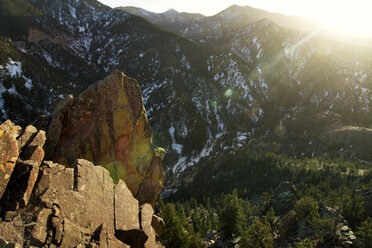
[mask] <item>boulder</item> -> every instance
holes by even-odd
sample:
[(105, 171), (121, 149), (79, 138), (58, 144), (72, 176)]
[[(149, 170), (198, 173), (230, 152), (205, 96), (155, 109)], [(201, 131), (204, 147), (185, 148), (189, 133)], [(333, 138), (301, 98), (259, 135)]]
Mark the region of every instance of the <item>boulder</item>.
[[(39, 169), (45, 154), (43, 148), (46, 138), (44, 130), (38, 131), (32, 126), (28, 126), (18, 140), (18, 144), (23, 151), (20, 155), (22, 159), (19, 159), (16, 165), (14, 175), (11, 180), (10, 184), (13, 186), (9, 189), (10, 193), (13, 197), (18, 197), (18, 199), (14, 198), (15, 199), (11, 201), (17, 201), (17, 205), (26, 206), (30, 199), (33, 189), (38, 177)], [(25, 181), (26, 183), (22, 182)]]
[(39, 165), (40, 165), (37, 161), (29, 160), (23, 160), (19, 159), (17, 162), (6, 193), (3, 198), (8, 204), (2, 206), (9, 210), (18, 210), (19, 208), (27, 205), (29, 201), (36, 182), (38, 177), (39, 171)]
[(270, 203), (273, 207), (276, 214), (276, 215), (281, 216), (285, 214), (294, 207), (294, 206), (296, 202), (295, 193), (291, 183), (287, 181), (282, 181), (277, 187), (274, 191), (273, 193), (273, 197), (270, 202)]
[[(72, 218), (71, 221), (81, 226), (83, 226), (88, 221), (92, 229), (96, 230), (101, 224), (105, 225), (110, 233), (114, 233), (114, 186), (113, 181), (107, 170), (100, 166), (94, 166), (91, 162), (81, 159), (77, 159), (73, 165), (74, 171), (74, 190), (78, 193), (71, 192), (79, 198), (81, 197), (85, 199), (83, 208), (81, 210), (84, 214), (84, 218), (81, 223), (79, 218)], [(75, 217), (82, 213), (80, 212), (75, 214)], [(131, 200), (128, 196), (128, 201)], [(70, 204), (67, 201), (66, 204)]]
[(19, 215), (16, 215), (8, 221), (4, 221), (0, 222), (0, 237), (8, 242), (13, 243), (19, 244), (23, 244), (25, 240), (24, 236), (25, 232), (25, 229), (24, 224), (21, 219)]
[(44, 131), (37, 131), (33, 126), (29, 126), (24, 130), (23, 134), (18, 137), (17, 141), (19, 157), (15, 165), (11, 176), (8, 182), (8, 188), (5, 195), (3, 193), (3, 202), (2, 207), (6, 210), (18, 210), (19, 207), (26, 206), (29, 201), (35, 184), (38, 178), (39, 168), (44, 157), (44, 152), (43, 147), (46, 139)]
[(157, 241), (156, 237), (156, 233), (154, 229), (151, 224), (152, 222), (154, 211), (151, 205), (149, 204), (145, 204), (140, 207), (141, 217), (141, 226), (144, 232), (148, 237), (144, 245), (145, 248), (150, 248), (163, 247), (160, 242)]
[(34, 226), (31, 234), (32, 240), (31, 242), (34, 244), (43, 245), (46, 239), (47, 239), (48, 231), (48, 226), (47, 224), (49, 219), (52, 214), (52, 209), (47, 208), (43, 208), (38, 214), (37, 216), (36, 223)]
[(337, 229), (336, 234), (337, 232), (338, 242), (344, 247), (363, 247), (363, 243), (362, 245), (360, 241), (359, 242), (350, 227), (348, 226), (346, 221), (343, 221), (337, 225)]
[(116, 230), (121, 230), (125, 231), (133, 229), (139, 229), (139, 217), (138, 200), (134, 198), (132, 194), (126, 185), (121, 179), (115, 187), (115, 226)]
[[(1, 201), (4, 206), (17, 206), (14, 210), (4, 212), (0, 224), (0, 236), (9, 242), (20, 244), (24, 247), (117, 247), (162, 247), (158, 241), (151, 223), (154, 210), (150, 204), (139, 207), (138, 200), (134, 198), (124, 181), (120, 180), (116, 186), (107, 170), (100, 166), (96, 166), (87, 160), (77, 159), (70, 168), (50, 161), (43, 162), (41, 166), (37, 166), (36, 160), (17, 161), (17, 168), (14, 172), (12, 178), (17, 179), (17, 184), (11, 183), (19, 190), (6, 192), (26, 192), (28, 193), (6, 198), (7, 202), (12, 201), (8, 205)], [(29, 187), (30, 180), (23, 180), (33, 168), (37, 169), (38, 179), (33, 187)], [(30, 195), (28, 204), (17, 204), (19, 196)]]
[[(48, 163), (48, 167), (43, 167), (39, 182), (35, 190), (35, 200), (52, 211), (48, 218), (37, 218), (42, 220), (36, 224), (33, 233), (33, 240), (38, 242), (31, 244), (38, 247), (39, 241), (49, 243), (64, 247), (75, 247), (82, 243), (90, 243), (89, 237), (101, 226), (104, 225), (109, 233), (114, 234), (114, 187), (113, 182), (107, 170), (99, 166), (95, 166), (88, 161), (79, 159), (73, 164), (73, 168), (66, 168), (60, 164)], [(45, 226), (49, 227), (47, 233), (40, 234), (40, 230), (44, 230)], [(40, 240), (40, 237), (46, 237), (46, 240)], [(48, 213), (50, 210), (43, 210)]]
[(26, 146), (25, 145), (24, 150), (21, 154), (21, 158), (25, 160), (31, 160), (35, 161), (40, 165), (43, 159), (45, 154), (43, 148), (44, 145), (46, 140), (46, 136), (45, 131), (40, 130), (37, 133), (33, 138), (31, 142)]
[(149, 203), (154, 204), (159, 194), (164, 182), (162, 163), (156, 155), (152, 145), (152, 132), (147, 119), (140, 88), (136, 80), (128, 77), (121, 72), (116, 70), (103, 80), (92, 86), (76, 98), (70, 98), (60, 105), (49, 119), (47, 127), (47, 141), (45, 146), (46, 158), (65, 165), (70, 165), (78, 158), (83, 158), (91, 161), (108, 169), (115, 180), (123, 179), (132, 193), (143, 203)]
[(28, 144), (32, 141), (34, 136), (35, 136), (38, 131), (34, 126), (30, 125), (26, 127), (23, 133), (18, 139), (18, 145), (21, 150)]
[(15, 126), (11, 121), (7, 120), (7, 121), (0, 125), (0, 199), (4, 193), (9, 181), (14, 169), (17, 160), (19, 155), (19, 150), (18, 143), (16, 139), (20, 133), (21, 128), (19, 126)]

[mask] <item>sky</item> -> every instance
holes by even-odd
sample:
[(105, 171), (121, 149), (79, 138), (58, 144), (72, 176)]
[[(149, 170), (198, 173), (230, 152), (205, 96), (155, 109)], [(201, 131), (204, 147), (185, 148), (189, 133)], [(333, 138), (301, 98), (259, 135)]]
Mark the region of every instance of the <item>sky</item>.
[(164, 0), (98, 0), (111, 7), (126, 6), (131, 6), (140, 7), (150, 11), (160, 13), (172, 8), (180, 12), (185, 11), (185, 12), (200, 13), (206, 15), (213, 15), (221, 11), (234, 4), (243, 6), (247, 5), (253, 7), (266, 10), (272, 12), (277, 12), (288, 15), (294, 15), (301, 16), (306, 18), (319, 20), (323, 22), (327, 25), (341, 32), (357, 33), (361, 34), (365, 33), (372, 34), (372, 16), (370, 13), (372, 10), (372, 0), (229, 0)]

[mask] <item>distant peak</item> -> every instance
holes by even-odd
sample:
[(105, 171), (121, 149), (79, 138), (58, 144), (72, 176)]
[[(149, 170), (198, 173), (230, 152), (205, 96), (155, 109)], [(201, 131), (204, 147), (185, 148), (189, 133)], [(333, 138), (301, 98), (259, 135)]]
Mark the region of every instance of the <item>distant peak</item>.
[(236, 9), (243, 8), (243, 6), (240, 6), (236, 4), (234, 4), (227, 8), (228, 9), (232, 10), (230, 9)]
[(168, 10), (164, 13), (179, 13), (179, 12), (172, 8)]

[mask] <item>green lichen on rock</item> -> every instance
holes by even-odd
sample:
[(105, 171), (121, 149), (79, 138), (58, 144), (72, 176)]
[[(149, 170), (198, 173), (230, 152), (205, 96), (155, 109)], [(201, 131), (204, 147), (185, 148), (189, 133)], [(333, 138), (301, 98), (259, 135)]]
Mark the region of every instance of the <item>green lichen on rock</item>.
[[(119, 71), (115, 71), (103, 80), (91, 86), (87, 90), (77, 97), (68, 101), (55, 112), (51, 118), (48, 130), (48, 138), (45, 150), (47, 158), (67, 166), (78, 158), (87, 159), (108, 169), (114, 181), (122, 179), (126, 182), (133, 195), (138, 195), (141, 187), (145, 180), (149, 180), (141, 191), (148, 197), (141, 197), (144, 203), (154, 203), (164, 183), (164, 172), (161, 163), (152, 163), (156, 155), (152, 143), (152, 131), (148, 121), (142, 99), (141, 90), (136, 80), (128, 77)], [(145, 187), (150, 192), (144, 192)], [(151, 177), (145, 175), (152, 175)]]

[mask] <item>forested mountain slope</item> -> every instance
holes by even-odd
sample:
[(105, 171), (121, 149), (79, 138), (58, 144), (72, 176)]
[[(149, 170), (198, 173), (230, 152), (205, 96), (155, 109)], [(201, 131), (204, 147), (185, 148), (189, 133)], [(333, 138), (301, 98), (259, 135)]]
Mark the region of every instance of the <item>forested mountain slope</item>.
[[(267, 19), (262, 19), (262, 11), (234, 6), (212, 18), (208, 18), (208, 28), (198, 32), (199, 40), (194, 40), (157, 26), (142, 18), (120, 10), (111, 9), (94, 0), (43, 1), (39, 0), (1, 0), (1, 66), (0, 93), (1, 119), (10, 118), (21, 124), (33, 119), (36, 114), (48, 114), (57, 102), (69, 94), (78, 95), (92, 82), (117, 69), (138, 80), (141, 86), (148, 116), (154, 132), (154, 144), (165, 148), (168, 152), (164, 162), (169, 180), (175, 182), (176, 177), (171, 177), (197, 165), (206, 159), (217, 161), (222, 157), (248, 147), (260, 150), (285, 153), (294, 157), (330, 156), (371, 161), (371, 126), (372, 74), (371, 49), (343, 44), (303, 32), (285, 28)], [(177, 14), (184, 26), (189, 26), (189, 20), (204, 19), (201, 15)], [(236, 13), (244, 12), (244, 18), (251, 18), (249, 22), (240, 21)], [(194, 174), (195, 170), (190, 170), (187, 177)]]

